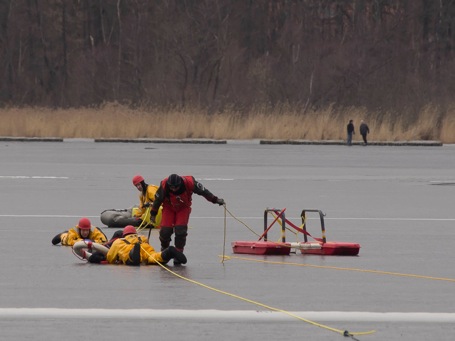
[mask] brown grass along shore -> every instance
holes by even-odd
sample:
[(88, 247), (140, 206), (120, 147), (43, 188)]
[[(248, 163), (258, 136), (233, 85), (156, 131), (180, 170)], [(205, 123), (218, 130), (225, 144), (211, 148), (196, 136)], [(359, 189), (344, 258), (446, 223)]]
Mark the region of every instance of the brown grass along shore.
[(370, 128), (369, 141), (402, 141), (435, 140), (445, 143), (455, 143), (455, 105), (443, 115), (438, 113), (437, 109), (429, 107), (420, 112), (413, 120), (405, 120), (396, 115), (372, 113), (360, 108), (352, 108), (339, 111), (331, 107), (321, 110), (302, 114), (302, 109), (283, 106), (271, 109), (265, 108), (255, 108), (247, 114), (231, 111), (211, 114), (195, 109), (169, 109), (165, 110), (135, 109), (113, 103), (109, 103), (99, 108), (65, 109), (33, 108), (0, 108), (0, 137), (49, 137), (72, 138), (163, 138), (172, 139), (195, 138), (222, 139), (288, 139), (321, 140), (346, 140), (346, 126), (349, 119), (354, 119), (356, 133), (354, 137), (355, 142), (361, 140), (358, 128), (362, 119), (366, 121)]

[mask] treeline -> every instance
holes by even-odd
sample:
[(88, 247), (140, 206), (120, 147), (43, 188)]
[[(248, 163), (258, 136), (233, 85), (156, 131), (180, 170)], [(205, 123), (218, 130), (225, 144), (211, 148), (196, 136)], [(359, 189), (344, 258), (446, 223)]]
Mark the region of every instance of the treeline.
[(230, 109), (243, 111), (255, 106), (272, 106), (285, 103), (306, 110), (332, 105), (362, 107), (377, 111), (416, 112), (428, 105), (435, 105), (442, 110), (453, 103), (455, 88), (455, 0), (196, 0), (0, 0), (0, 106), (31, 106), (70, 107), (95, 106), (105, 102), (119, 102), (134, 106), (193, 106), (215, 111)]

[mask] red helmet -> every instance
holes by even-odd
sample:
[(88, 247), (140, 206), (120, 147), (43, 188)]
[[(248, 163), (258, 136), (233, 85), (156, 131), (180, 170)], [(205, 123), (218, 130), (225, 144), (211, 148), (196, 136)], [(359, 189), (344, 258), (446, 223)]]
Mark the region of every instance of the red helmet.
[(84, 230), (90, 230), (91, 228), (91, 223), (89, 219), (84, 217), (80, 219), (78, 225), (79, 229)]
[(134, 186), (136, 186), (143, 181), (144, 181), (144, 178), (140, 175), (135, 175), (132, 180)]
[(137, 234), (136, 228), (135, 227), (131, 225), (127, 225), (123, 230), (123, 235), (121, 236), (125, 237), (126, 235), (133, 234)]

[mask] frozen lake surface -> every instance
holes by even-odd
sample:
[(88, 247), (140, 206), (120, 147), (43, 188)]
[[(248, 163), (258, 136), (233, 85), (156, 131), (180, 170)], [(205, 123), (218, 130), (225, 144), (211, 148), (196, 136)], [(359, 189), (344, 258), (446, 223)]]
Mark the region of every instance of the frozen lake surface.
[[(360, 340), (453, 340), (455, 336), (455, 209), (455, 146), (429, 147), (262, 145), (252, 143), (202, 144), (96, 143), (76, 140), (72, 142), (0, 142), (0, 238), (1, 262), (0, 340), (59, 340), (149, 338), (160, 340), (266, 340), (281, 339), (336, 340), (344, 337), (331, 329), (354, 332), (375, 330), (374, 334), (354, 336)], [(51, 246), (52, 236), (75, 225), (80, 217), (88, 216), (94, 225), (102, 227), (99, 217), (104, 209), (129, 207), (138, 203), (137, 192), (130, 179), (138, 172), (154, 185), (171, 173), (194, 176), (216, 195), (226, 199), (228, 213), (195, 194), (186, 251), (188, 265), (179, 267), (167, 266), (172, 272), (158, 266), (135, 267), (86, 264), (75, 257), (69, 247)], [(258, 238), (246, 226), (260, 234), (263, 230), (263, 213), (266, 208), (286, 209), (286, 217), (298, 225), (301, 209), (319, 209), (324, 212), (328, 240), (360, 243), (359, 257), (321, 256), (294, 254), (287, 256), (233, 255), (230, 242), (242, 240), (254, 241)], [(318, 221), (315, 216), (307, 221), (312, 235), (320, 237)], [(151, 245), (159, 249), (158, 230), (151, 230)], [(279, 239), (278, 225), (270, 234), (269, 240)], [(116, 229), (105, 228), (104, 232), (110, 238)], [(288, 242), (297, 239), (292, 233), (287, 233)], [(221, 263), (223, 253), (230, 258)], [(289, 316), (286, 312), (299, 316), (305, 320)], [(268, 307), (283, 311), (274, 313)]]

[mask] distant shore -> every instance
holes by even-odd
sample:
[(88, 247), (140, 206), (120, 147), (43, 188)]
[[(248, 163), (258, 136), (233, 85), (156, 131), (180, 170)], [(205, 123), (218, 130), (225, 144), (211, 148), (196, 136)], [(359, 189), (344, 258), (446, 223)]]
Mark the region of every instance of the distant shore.
[(430, 109), (426, 109), (410, 122), (391, 114), (368, 113), (363, 109), (346, 109), (341, 112), (330, 107), (323, 110), (301, 113), (298, 108), (260, 108), (248, 113), (235, 112), (209, 113), (195, 109), (179, 109), (157, 110), (134, 109), (116, 104), (107, 104), (100, 108), (64, 109), (34, 108), (0, 108), (0, 137), (22, 139), (26, 138), (57, 139), (74, 138), (134, 140), (167, 140), (201, 139), (218, 140), (260, 140), (294, 144), (342, 144), (346, 139), (346, 125), (351, 118), (354, 122), (355, 132), (353, 139), (354, 144), (361, 142), (361, 136), (358, 131), (359, 122), (364, 119), (371, 129), (368, 138), (371, 144), (400, 144), (417, 141), (446, 144), (455, 143), (455, 111), (435, 119), (436, 114)]

